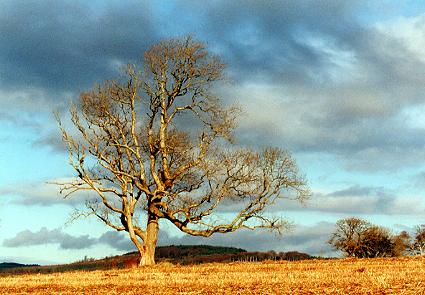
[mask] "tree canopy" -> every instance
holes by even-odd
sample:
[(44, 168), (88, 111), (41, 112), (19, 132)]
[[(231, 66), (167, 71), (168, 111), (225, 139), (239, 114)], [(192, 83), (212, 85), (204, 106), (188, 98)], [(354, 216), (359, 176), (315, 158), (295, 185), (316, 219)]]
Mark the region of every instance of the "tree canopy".
[(393, 235), (390, 231), (385, 228), (372, 224), (367, 221), (354, 217), (342, 219), (337, 221), (335, 230), (332, 234), (328, 242), (330, 244), (337, 250), (343, 251), (345, 255), (351, 257), (365, 258), (384, 257), (401, 256), (405, 254), (409, 251), (411, 246), (410, 239), (410, 235), (404, 231), (397, 235)]
[[(214, 85), (224, 79), (224, 65), (220, 58), (209, 53), (203, 44), (190, 37), (167, 40), (154, 45), (145, 53), (142, 66), (128, 65), (120, 79), (107, 81), (80, 95), (78, 102), (70, 106), (71, 128), (58, 117), (63, 139), (67, 144), (69, 151), (69, 161), (76, 173), (76, 179), (62, 184), (61, 191), (67, 196), (82, 190), (93, 191), (97, 197), (87, 200), (88, 213), (97, 217), (107, 225), (118, 231), (126, 231), (141, 254), (140, 265), (153, 264), (160, 218), (166, 220), (183, 232), (191, 235), (207, 237), (215, 233), (227, 233), (243, 228), (253, 229), (258, 228), (280, 230), (286, 222), (269, 214), (266, 209), (282, 198), (303, 200), (310, 194), (304, 178), (300, 175), (295, 161), (287, 151), (271, 147), (258, 151), (236, 145), (233, 134), (240, 108), (223, 101), (213, 93)], [(228, 210), (225, 216), (218, 213)]]

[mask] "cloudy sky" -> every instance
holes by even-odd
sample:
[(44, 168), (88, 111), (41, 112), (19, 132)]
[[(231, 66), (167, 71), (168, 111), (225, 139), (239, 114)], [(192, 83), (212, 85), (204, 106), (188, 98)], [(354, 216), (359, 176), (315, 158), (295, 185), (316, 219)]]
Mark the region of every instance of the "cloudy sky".
[(281, 237), (261, 232), (240, 232), (230, 235), (199, 239), (183, 236), (164, 223), (159, 244), (205, 244), (237, 246), (250, 250), (303, 251), (317, 255), (335, 255), (325, 243), (337, 219), (356, 215), (397, 232), (425, 222), (425, 49), (425, 2), (420, 0), (339, 1), (335, 0), (239, 1), (79, 1), (1, 0), (0, 5), (0, 260), (28, 263), (58, 263), (75, 261), (85, 256), (98, 257), (126, 252), (133, 249), (125, 236), (111, 231), (96, 220), (84, 219), (68, 224), (69, 215), (83, 200), (84, 196), (64, 200), (56, 186), (48, 183), (73, 176), (51, 111), (59, 110), (64, 117), (68, 103), (97, 82), (116, 77), (121, 65), (138, 60), (149, 46), (163, 39), (191, 34), (206, 43), (210, 51), (221, 56), (227, 64), (227, 73), (233, 80), (217, 89), (224, 101), (237, 102), (245, 108), (236, 134), (239, 144), (258, 148), (271, 145), (287, 149), (293, 153), (313, 192), (312, 199), (303, 206), (287, 201), (274, 210), (295, 224), (293, 231)]

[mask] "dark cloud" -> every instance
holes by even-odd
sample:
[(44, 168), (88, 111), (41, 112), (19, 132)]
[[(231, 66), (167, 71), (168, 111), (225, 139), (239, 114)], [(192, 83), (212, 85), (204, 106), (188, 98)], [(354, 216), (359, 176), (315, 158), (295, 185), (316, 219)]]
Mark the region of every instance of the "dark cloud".
[(56, 229), (50, 230), (44, 227), (38, 231), (34, 232), (27, 230), (17, 233), (15, 237), (8, 239), (3, 240), (3, 247), (20, 247), (40, 245), (53, 244), (58, 244), (60, 249), (64, 249), (65, 250), (69, 249), (71, 250), (88, 248), (96, 244), (97, 240), (86, 235), (75, 237), (65, 233), (61, 229)]
[(387, 197), (392, 196), (382, 187), (364, 187), (360, 186), (356, 185), (358, 186), (353, 186), (340, 190), (335, 191), (328, 194), (327, 195), (327, 196), (336, 197), (349, 197), (358, 195), (363, 196), (375, 195), (385, 197)]
[(7, 89), (21, 89), (22, 86), (37, 87), (51, 91), (56, 90), (72, 92), (82, 90), (93, 83), (116, 75), (117, 65), (139, 57), (144, 48), (155, 39), (155, 34), (152, 28), (149, 5), (147, 1), (129, 1), (118, 5), (114, 2), (99, 3), (98, 7), (92, 7), (84, 1), (48, 1), (3, 1), (1, 6), (0, 19), (1, 34), (0, 41), (1, 87)]
[(60, 228), (50, 230), (44, 227), (37, 231), (25, 230), (18, 233), (14, 237), (3, 241), (3, 247), (21, 247), (52, 244), (58, 244), (60, 249), (84, 249), (92, 247), (93, 245), (104, 244), (108, 245), (113, 248), (120, 251), (132, 251), (137, 250), (129, 238), (127, 234), (114, 231), (109, 231), (103, 234), (98, 238), (93, 238), (88, 235), (74, 236), (66, 233)]
[[(407, 126), (405, 118), (400, 118), (400, 112), (409, 107), (414, 107), (423, 102), (425, 69), (422, 56), (408, 46), (416, 40), (404, 40), (404, 36), (425, 31), (424, 17), (407, 21), (403, 30), (392, 29), (390, 24), (365, 27), (355, 17), (355, 11), (360, 7), (352, 4), (332, 3), (328, 1), (319, 1), (305, 10), (304, 2), (298, 2), (295, 6), (290, 0), (286, 5), (272, 2), (273, 11), (266, 5), (260, 8), (251, 3), (245, 6), (235, 18), (229, 18), (236, 10), (231, 6), (227, 9), (217, 4), (213, 19), (217, 22), (222, 18), (231, 19), (230, 23), (223, 22), (229, 37), (226, 44), (233, 43), (228, 51), (239, 55), (233, 59), (241, 62), (235, 65), (238, 76), (251, 80), (255, 86), (245, 84), (240, 88), (249, 88), (236, 93), (243, 97), (243, 104), (253, 102), (248, 108), (248, 114), (239, 134), (242, 143), (252, 145), (282, 145), (294, 151), (325, 152), (337, 155), (347, 168), (365, 170), (393, 170), (419, 163), (423, 155), (420, 151), (425, 147), (423, 129)], [(251, 34), (259, 36), (254, 48), (247, 50), (242, 37), (230, 41), (245, 17), (254, 23)], [(244, 76), (243, 72), (253, 76), (262, 65), (266, 68), (261, 74), (267, 82), (257, 78)], [(264, 48), (269, 48), (268, 54), (260, 54), (257, 65), (250, 59)], [(253, 11), (258, 15), (251, 18), (245, 16)], [(262, 91), (256, 89), (261, 83), (266, 84)], [(281, 41), (285, 46), (276, 46)], [(328, 15), (329, 11), (339, 13)], [(279, 15), (279, 20), (273, 15)]]
[[(226, 97), (240, 101), (247, 111), (237, 135), (241, 144), (283, 146), (295, 152), (324, 152), (336, 155), (347, 169), (366, 170), (392, 170), (417, 164), (423, 158), (425, 145), (423, 128), (410, 127), (400, 115), (405, 108), (415, 108), (424, 101), (425, 86), (425, 60), (418, 44), (425, 42), (421, 36), (425, 30), (425, 16), (377, 24), (365, 23), (362, 17), (367, 10), (368, 15), (379, 15), (379, 7), (366, 1), (294, 1), (215, 1), (203, 4), (193, 1), (175, 1), (159, 6), (147, 1), (139, 1), (90, 3), (79, 1), (47, 1), (2, 1), (0, 13), (0, 95), (8, 106), (23, 101), (20, 111), (32, 112), (34, 107), (45, 111), (63, 104), (65, 100), (75, 96), (95, 82), (116, 76), (119, 65), (139, 58), (146, 47), (162, 38), (194, 33), (229, 64), (228, 70), (236, 83), (220, 90)], [(43, 132), (36, 145), (52, 145), (55, 150), (58, 146), (52, 135)], [(10, 113), (1, 115), (7, 121), (20, 121), (20, 115)], [(175, 17), (175, 10), (179, 10), (179, 18)], [(26, 98), (21, 101), (15, 93)]]
[(100, 236), (98, 240), (99, 243), (102, 243), (108, 245), (113, 248), (120, 251), (133, 251), (137, 250), (135, 246), (131, 241), (127, 233), (123, 232), (112, 231), (108, 231)]
[[(2, 84), (6, 86), (29, 86), (72, 91), (80, 91), (94, 82), (116, 75), (115, 65), (139, 58), (145, 48), (163, 36), (168, 37), (195, 31), (198, 37), (205, 40), (211, 48), (229, 62), (231, 71), (236, 73), (235, 78), (242, 81), (261, 76), (266, 80), (276, 79), (287, 84), (306, 85), (318, 80), (326, 80), (327, 67), (334, 65), (331, 55), (305, 41), (311, 37), (322, 38), (338, 47), (346, 48), (351, 35), (363, 32), (355, 18), (353, 11), (360, 3), (353, 4), (336, 1), (270, 1), (266, 4), (255, 1), (216, 1), (206, 5), (191, 1), (176, 1), (159, 8), (146, 1), (131, 1), (124, 3), (109, 1), (91, 6), (85, 2), (77, 1), (7, 1), (3, 4), (1, 18), (2, 36), (0, 50), (4, 58), (0, 61), (2, 68), (9, 75), (2, 75)], [(173, 22), (176, 8), (181, 12), (178, 19)]]
[[(310, 83), (326, 76), (323, 67), (330, 62), (327, 55), (306, 43), (304, 39), (308, 36), (323, 37), (332, 42), (335, 35), (346, 36), (353, 32), (358, 30), (352, 11), (354, 6), (348, 2), (338, 1), (268, 1), (267, 4), (256, 1), (217, 1), (204, 5), (200, 3), (194, 6), (192, 1), (182, 1), (184, 7), (190, 7), (199, 17), (200, 29), (207, 40), (215, 40), (210, 42), (225, 57), (238, 80), (257, 78), (282, 82), (286, 81), (297, 84)], [(340, 43), (344, 40), (335, 40)]]

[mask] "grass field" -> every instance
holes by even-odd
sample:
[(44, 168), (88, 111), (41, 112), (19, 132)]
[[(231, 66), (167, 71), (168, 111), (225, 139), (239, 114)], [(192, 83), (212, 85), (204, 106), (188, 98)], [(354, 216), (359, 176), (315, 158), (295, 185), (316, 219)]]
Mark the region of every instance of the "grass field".
[(170, 263), (162, 263), (150, 268), (115, 269), (106, 271), (77, 271), (60, 273), (40, 274), (2, 275), (0, 279), (0, 294), (160, 294), (425, 294), (425, 257), (413, 258), (359, 259), (283, 261), (216, 263), (193, 265), (174, 265)]

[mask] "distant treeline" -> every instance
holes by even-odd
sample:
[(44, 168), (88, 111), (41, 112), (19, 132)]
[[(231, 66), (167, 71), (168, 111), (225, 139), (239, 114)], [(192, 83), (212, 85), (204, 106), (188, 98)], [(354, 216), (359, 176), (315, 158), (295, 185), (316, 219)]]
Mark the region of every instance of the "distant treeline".
[(210, 255), (216, 254), (218, 255), (243, 253), (248, 252), (244, 249), (231, 247), (227, 247), (204, 245), (173, 245), (167, 246), (157, 247), (155, 254), (156, 258), (177, 258), (190, 257)]
[[(156, 250), (156, 257), (159, 262), (167, 262), (175, 264), (194, 264), (220, 262), (253, 261), (276, 260), (300, 260), (314, 258), (307, 254), (295, 251), (289, 252), (281, 252), (277, 253), (273, 251), (263, 252), (248, 252), (244, 249), (229, 247), (223, 247), (203, 245), (187, 246), (189, 245), (176, 245), (159, 247)], [(81, 260), (70, 264), (46, 266), (40, 266), (36, 265), (30, 266), (26, 266), (18, 264), (9, 268), (0, 269), (0, 274), (35, 273), (47, 273), (80, 270), (105, 270), (113, 268), (126, 268), (137, 267), (139, 260), (139, 252), (131, 252), (123, 255), (108, 257), (102, 259), (96, 260), (92, 258), (85, 257)]]
[(2, 262), (4, 263), (0, 263), (0, 270), (2, 269), (19, 268), (32, 267), (36, 267), (40, 265), (36, 264), (23, 264), (11, 262)]
[(364, 258), (393, 257), (423, 255), (425, 254), (425, 224), (416, 226), (415, 231), (413, 235), (406, 231), (402, 231), (396, 235), (386, 228), (371, 223), (365, 220), (355, 217), (351, 217), (338, 220), (336, 224), (335, 230), (332, 234), (328, 242), (337, 250), (343, 252), (345, 256), (350, 257)]

